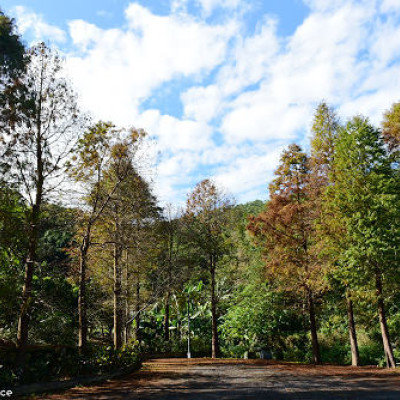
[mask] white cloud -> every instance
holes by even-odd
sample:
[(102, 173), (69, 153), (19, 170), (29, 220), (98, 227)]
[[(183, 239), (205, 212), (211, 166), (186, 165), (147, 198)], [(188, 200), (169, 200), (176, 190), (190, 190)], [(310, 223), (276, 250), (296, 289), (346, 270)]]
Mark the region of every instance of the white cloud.
[(86, 50), (82, 55), (72, 56), (68, 60), (70, 74), (80, 90), (82, 99), (87, 107), (103, 118), (111, 118), (118, 122), (127, 123), (137, 116), (139, 103), (148, 98), (156, 88), (165, 82), (181, 77), (195, 77), (207, 73), (223, 62), (229, 40), (237, 29), (234, 23), (222, 26), (209, 26), (186, 15), (173, 14), (166, 16), (158, 16), (138, 4), (133, 3), (126, 10), (128, 29), (114, 29), (102, 30), (83, 21), (71, 21), (70, 32), (74, 42), (81, 50)]
[(269, 18), (265, 18), (259, 26), (259, 28), (253, 36), (247, 37), (239, 37), (233, 50), (228, 64), (222, 67), (217, 78), (219, 86), (226, 96), (236, 93), (249, 85), (254, 84), (266, 78), (269, 72), (269, 69), (274, 62), (280, 46), (276, 31), (277, 20)]
[[(395, 19), (389, 17), (385, 22), (377, 22), (376, 29), (371, 38), (371, 55), (374, 59), (375, 63), (380, 63), (384, 67), (396, 59), (400, 53), (400, 26), (397, 24)], [(399, 11), (400, 9), (400, 1), (399, 3)]]
[[(276, 139), (292, 140), (299, 133), (308, 129), (315, 104), (323, 98), (336, 102), (343, 100), (352, 92), (367, 68), (363, 62), (358, 59), (359, 52), (364, 49), (368, 31), (364, 26), (369, 20), (371, 13), (369, 9), (347, 3), (331, 12), (315, 12), (305, 19), (285, 45), (281, 45), (280, 51), (276, 49), (278, 38), (268, 40), (274, 43), (267, 61), (255, 63), (263, 73), (258, 76), (263, 79), (258, 89), (240, 94), (231, 104), (232, 110), (224, 117), (221, 127), (222, 131), (230, 142), (237, 142), (249, 140), (260, 142)], [(245, 49), (242, 53), (243, 58), (251, 60), (251, 53)], [(270, 36), (271, 31), (266, 30)]]
[(227, 41), (234, 32), (235, 25), (221, 26), (210, 26), (196, 21), (188, 16), (181, 16), (177, 15), (163, 16), (154, 15), (147, 9), (133, 2), (125, 11), (129, 25), (135, 38), (138, 42), (139, 55), (146, 57), (146, 61), (151, 61), (145, 67), (158, 74), (155, 78), (169, 79), (176, 73), (189, 75), (209, 70), (222, 62), (225, 55)]
[(181, 120), (168, 115), (161, 115), (158, 110), (147, 110), (136, 119), (136, 123), (151, 134), (156, 134), (159, 147), (163, 151), (168, 151), (177, 152), (183, 150), (193, 150), (200, 151), (212, 145), (211, 137), (212, 131), (211, 127), (203, 123), (191, 120)]
[(207, 122), (211, 120), (221, 112), (222, 102), (221, 88), (216, 85), (211, 85), (207, 87), (192, 87), (181, 95), (181, 99), (184, 105), (184, 112), (185, 116), (201, 121)]
[(265, 93), (261, 91), (257, 93), (248, 93), (242, 96), (236, 107), (224, 118), (221, 129), (224, 134), (226, 139), (231, 143), (239, 143), (243, 141), (262, 142), (274, 140), (290, 140), (294, 138), (296, 133), (300, 127), (304, 127), (309, 118), (310, 109), (305, 105), (294, 104), (290, 105), (280, 101), (276, 102), (274, 98), (269, 98), (267, 90)]
[[(258, 189), (258, 196), (265, 198), (267, 194), (269, 181), (272, 177), (272, 170), (276, 168), (282, 148), (282, 145), (271, 149), (264, 148), (265, 152), (262, 154), (252, 154), (235, 159), (230, 165), (221, 168), (216, 173), (214, 177), (216, 182), (233, 193), (234, 193), (238, 201), (248, 201), (253, 199), (248, 197), (248, 193), (252, 191), (256, 188)], [(260, 185), (262, 188), (260, 194)]]
[(49, 41), (53, 42), (62, 43), (66, 41), (66, 34), (63, 30), (56, 26), (49, 24), (45, 22), (43, 16), (35, 13), (31, 11), (27, 8), (23, 6), (17, 6), (13, 8), (13, 12), (17, 21), (18, 28), (19, 32), (23, 35), (30, 34), (32, 38), (32, 43), (43, 41)]
[[(158, 198), (164, 203), (176, 203), (180, 200), (181, 202), (185, 199), (187, 191), (187, 187), (196, 184), (196, 178), (190, 178), (190, 175), (195, 172), (198, 167), (199, 161), (199, 154), (195, 151), (183, 150), (171, 156), (163, 156), (157, 167), (155, 183), (156, 183), (155, 188)], [(178, 204), (183, 206), (183, 203)]]
[(73, 42), (80, 50), (85, 52), (90, 44), (93, 44), (100, 41), (103, 33), (103, 31), (93, 24), (88, 23), (82, 20), (74, 20), (69, 22), (69, 31), (71, 38)]

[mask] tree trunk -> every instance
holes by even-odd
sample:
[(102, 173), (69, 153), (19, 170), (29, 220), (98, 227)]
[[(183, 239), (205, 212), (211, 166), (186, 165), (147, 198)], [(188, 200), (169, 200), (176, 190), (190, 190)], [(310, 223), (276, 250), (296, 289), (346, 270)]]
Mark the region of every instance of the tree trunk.
[(354, 318), (353, 308), (353, 304), (349, 290), (346, 290), (346, 302), (347, 308), (348, 324), (350, 343), (351, 345), (352, 363), (353, 366), (359, 366), (359, 352), (356, 332), (356, 328)]
[(165, 297), (164, 306), (165, 310), (164, 317), (164, 339), (165, 341), (169, 341), (170, 336), (169, 333), (169, 327), (170, 307), (170, 291), (168, 290), (166, 295)]
[(17, 343), (17, 347), (23, 349), (26, 345), (28, 341), (28, 336), (30, 317), (30, 308), (32, 300), (32, 282), (36, 258), (37, 238), (37, 231), (36, 224), (32, 223), (29, 242), (28, 255), (25, 265), (25, 273), (23, 290), (22, 295), (22, 302), (18, 322)]
[(128, 323), (128, 322), (130, 318), (129, 295), (130, 294), (129, 289), (129, 282), (130, 278), (129, 269), (129, 253), (127, 248), (125, 251), (126, 258), (125, 259), (125, 283), (124, 304), (125, 308), (124, 313), (124, 325), (123, 323), (124, 329), (124, 344), (128, 344), (130, 337), (130, 323)]
[(136, 341), (140, 341), (140, 328), (139, 330), (140, 322), (140, 279), (139, 272), (138, 270), (136, 274), (135, 293), (135, 323), (134, 336)]
[(215, 260), (213, 256), (211, 256), (210, 264), (211, 282), (211, 302), (212, 324), (212, 358), (217, 358), (219, 355), (219, 340), (218, 335), (217, 314), (217, 298), (215, 292), (215, 271), (216, 267), (215, 264)]
[(86, 233), (84, 237), (82, 245), (80, 249), (80, 259), (79, 282), (78, 305), (78, 317), (79, 321), (78, 332), (78, 343), (79, 351), (82, 355), (86, 351), (87, 345), (87, 335), (88, 331), (87, 320), (86, 288), (86, 278), (87, 256), (90, 244), (90, 239), (91, 225), (89, 222)]
[(319, 346), (317, 332), (315, 313), (314, 303), (313, 296), (311, 289), (307, 288), (308, 306), (309, 311), (309, 315), (310, 329), (312, 342), (313, 362), (315, 364), (321, 364), (321, 359)]
[[(42, 137), (41, 127), (42, 121), (41, 115), (42, 97), (40, 97), (38, 109), (36, 117), (36, 147), (35, 151), (36, 163), (36, 190), (35, 201), (32, 206), (31, 217), (29, 223), (29, 235), (28, 256), (25, 265), (25, 274), (22, 295), (22, 302), (18, 321), (17, 344), (17, 348), (24, 348), (28, 342), (28, 337), (30, 317), (30, 310), (32, 302), (32, 283), (36, 260), (36, 256), (39, 228), (41, 207), (43, 194), (44, 175), (43, 170), (44, 167), (43, 162)], [(40, 86), (40, 95), (42, 89)]]
[(121, 245), (119, 243), (115, 243), (114, 246), (114, 348), (119, 350), (122, 346), (122, 305), (121, 301), (122, 287), (121, 259), (122, 253)]
[(380, 271), (377, 268), (375, 273), (376, 283), (377, 304), (378, 308), (378, 312), (382, 338), (384, 349), (387, 366), (389, 368), (395, 368), (396, 365), (392, 347), (390, 341), (389, 333), (387, 325), (386, 315), (383, 294), (382, 279)]

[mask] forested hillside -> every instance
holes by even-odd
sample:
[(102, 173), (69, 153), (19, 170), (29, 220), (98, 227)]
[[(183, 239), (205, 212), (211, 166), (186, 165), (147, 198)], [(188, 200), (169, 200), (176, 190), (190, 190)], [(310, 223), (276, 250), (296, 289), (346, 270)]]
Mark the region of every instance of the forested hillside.
[(137, 364), (139, 355), (164, 353), (173, 356), (186, 356), (189, 341), (191, 356), (257, 358), (261, 350), (274, 359), (308, 363), (369, 364), (394, 367), (400, 355), (400, 159), (400, 103), (389, 105), (381, 126), (373, 126), (367, 116), (340, 116), (325, 101), (316, 106), (308, 148), (291, 143), (282, 153), (272, 182), (265, 182), (266, 202), (258, 200), (236, 205), (234, 198), (209, 177), (200, 181), (187, 196), (185, 207), (160, 204), (146, 175), (148, 163), (143, 160), (148, 135), (140, 128), (115, 126), (112, 122), (97, 121), (81, 111), (73, 87), (63, 73), (63, 61), (56, 51), (42, 43), (27, 49), (15, 33), (14, 21), (0, 13), (0, 364), (0, 380), (11, 384), (101, 372)]

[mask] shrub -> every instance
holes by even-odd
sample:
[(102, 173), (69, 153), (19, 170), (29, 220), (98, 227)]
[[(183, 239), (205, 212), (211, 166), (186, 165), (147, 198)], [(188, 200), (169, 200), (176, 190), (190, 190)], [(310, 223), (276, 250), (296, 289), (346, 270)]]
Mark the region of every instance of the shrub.
[(102, 374), (121, 369), (137, 369), (140, 365), (140, 358), (136, 349), (131, 347), (126, 347), (120, 350), (115, 350), (111, 347), (91, 347), (85, 355), (80, 355), (77, 348), (72, 347), (36, 346), (27, 350), (25, 356), (25, 365), (23, 369), (18, 365), (17, 358), (18, 355), (15, 349), (10, 349), (2, 352), (2, 365), (0, 369), (0, 382), (12, 386), (17, 384), (47, 381), (57, 379), (71, 378), (84, 375), (89, 375)]

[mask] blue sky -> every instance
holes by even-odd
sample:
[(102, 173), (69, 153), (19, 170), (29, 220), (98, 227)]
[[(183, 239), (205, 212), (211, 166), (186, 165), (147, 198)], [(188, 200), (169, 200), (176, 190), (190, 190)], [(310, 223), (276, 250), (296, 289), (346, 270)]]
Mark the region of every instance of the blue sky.
[(202, 178), (212, 177), (241, 202), (267, 197), (267, 187), (283, 147), (295, 141), (307, 147), (311, 121), (316, 105), (323, 99), (335, 106), (343, 120), (355, 114), (368, 115), (374, 123), (379, 124), (382, 113), (400, 98), (400, 0), (153, 0), (130, 1), (126, 0), (73, 0), (58, 2), (47, 0), (2, 0), (1, 7), (16, 20), (23, 38), (28, 45), (42, 39), (49, 42), (65, 55), (66, 69), (79, 94), (82, 108), (91, 112), (96, 119), (111, 120), (118, 124), (145, 128), (157, 143), (149, 153), (149, 158), (155, 160), (155, 190), (163, 202), (182, 202), (190, 189)]

